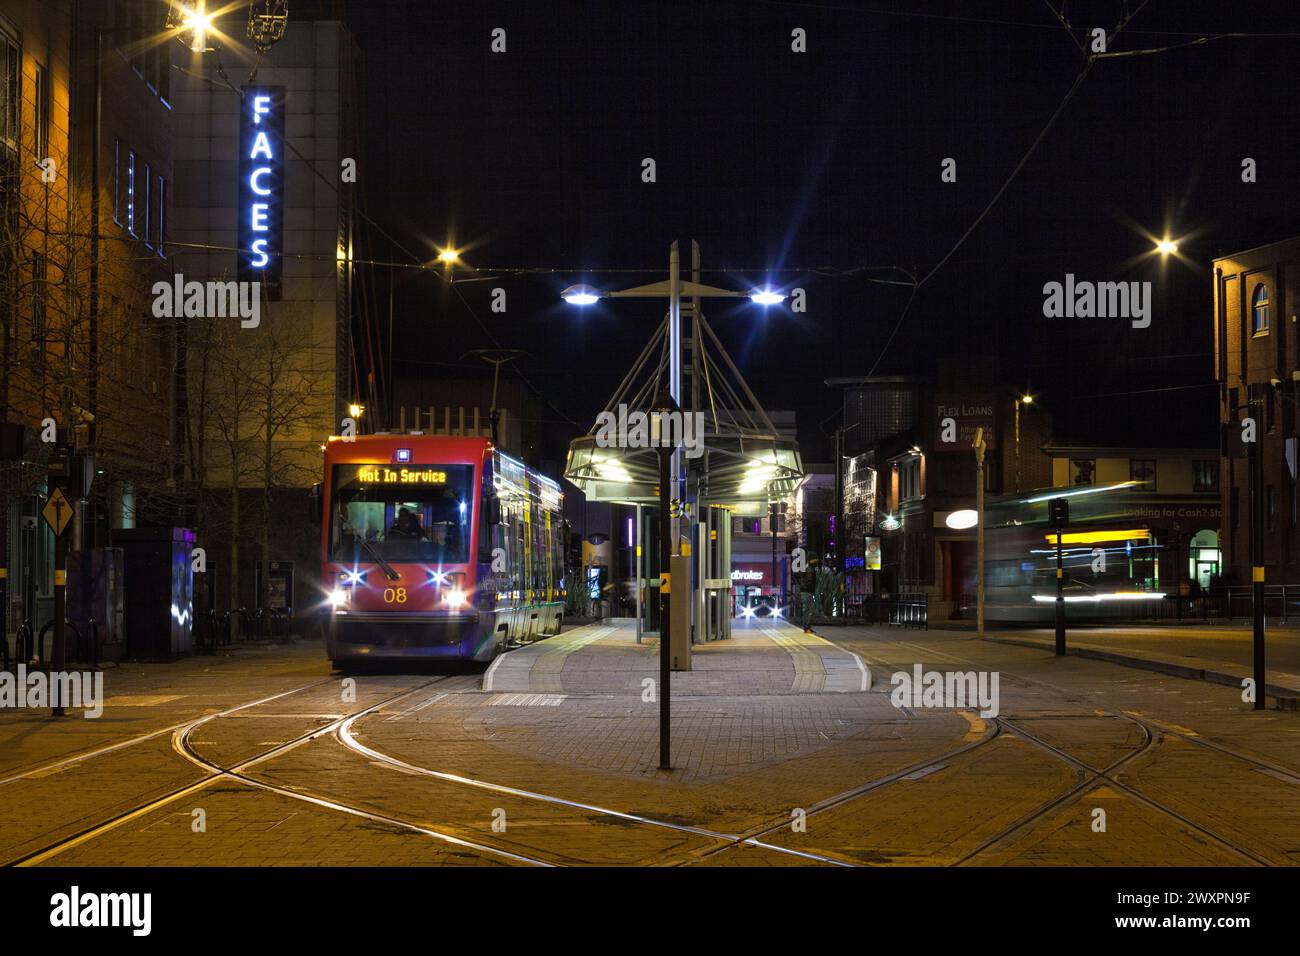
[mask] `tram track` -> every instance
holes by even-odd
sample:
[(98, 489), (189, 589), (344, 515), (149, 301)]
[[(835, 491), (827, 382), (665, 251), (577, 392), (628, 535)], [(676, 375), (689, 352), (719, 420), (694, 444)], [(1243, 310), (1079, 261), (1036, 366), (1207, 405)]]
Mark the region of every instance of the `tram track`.
[[(352, 726), (362, 715), (357, 715), (342, 722), (335, 731), (335, 737), (342, 746), (367, 759), (378, 762), (400, 772), (430, 778), (464, 787), (479, 789), (518, 798), (581, 811), (644, 826), (665, 829), (705, 838), (728, 845), (739, 842), (752, 842), (741, 836), (659, 819), (565, 798), (441, 771), (411, 763), (360, 743), (352, 732)], [(789, 855), (839, 866), (854, 865), (831, 856), (781, 847), (754, 843), (765, 848)]]
[(1085, 774), (1085, 779), (1070, 790), (1043, 805), (969, 851), (952, 865), (961, 865), (1010, 838), (1074, 799), (1082, 798), (1104, 783), (1198, 833), (1235, 855), (1255, 865), (1266, 866), (1271, 865), (1268, 861), (1238, 846), (1219, 834), (1131, 786), (1116, 779), (1113, 774), (1127, 764), (1149, 752), (1159, 739), (1142, 722), (1126, 717), (1142, 729), (1144, 737), (1142, 745), (1103, 769), (1094, 768), (1060, 748), (1043, 740), (1014, 721), (999, 717), (998, 722), (1031, 744)]
[[(626, 824), (667, 830), (708, 840), (715, 845), (664, 858), (663, 865), (686, 865), (710, 859), (727, 852), (750, 847), (827, 865), (860, 866), (862, 862), (822, 848), (793, 849), (767, 839), (791, 826), (788, 817), (775, 818), (741, 833), (728, 833), (511, 786), (414, 764), (360, 742), (355, 729), (359, 721), (450, 678), (441, 676), (393, 693), (314, 728), (240, 760), (220, 762), (201, 753), (193, 738), (197, 730), (215, 721), (316, 688), (334, 679), (326, 678), (2, 777), (0, 786), (112, 754), (171, 732), (173, 751), (207, 775), (202, 779), (168, 791), (7, 862), (11, 866), (36, 866), (224, 780), (431, 839), (513, 863), (546, 867), (572, 865), (572, 860), (556, 860), (543, 848), (506, 847), (464, 838), (411, 819), (305, 788), (268, 781), (256, 769), (314, 741), (328, 736), (345, 750), (394, 771), (615, 820)], [(997, 740), (1014, 736), (1064, 764), (1080, 776), (1076, 783), (967, 849), (948, 865), (978, 865), (978, 858), (1105, 784), (1252, 866), (1273, 864), (1116, 775), (1151, 752), (1168, 735), (1222, 757), (1238, 760), (1292, 784), (1300, 784), (1300, 775), (1291, 768), (1199, 737), (1195, 732), (1129, 712), (1091, 708), (1087, 713), (1045, 715), (1072, 721), (1100, 717), (1122, 720), (1141, 730), (1139, 745), (1103, 766), (1094, 766), (1025, 726), (1043, 714), (988, 718), (981, 737), (847, 789), (806, 807), (805, 819), (832, 811), (908, 778), (922, 777), (960, 757), (974, 756)], [(936, 659), (978, 669), (981, 665), (967, 658), (903, 641), (887, 641), (880, 654), (893, 658), (895, 650), (917, 660)], [(1070, 693), (1047, 682), (1001, 669), (1005, 680), (1068, 697)], [(863, 655), (865, 661), (888, 672), (889, 662)]]
[[(1133, 723), (1142, 731), (1143, 740), (1140, 746), (1101, 769), (1095, 768), (1024, 728), (1019, 722), (1028, 718), (1009, 719), (1001, 716), (992, 719), (1008, 731), (1070, 766), (1086, 776), (1079, 783), (1008, 826), (966, 853), (952, 865), (960, 866), (1022, 831), (1072, 800), (1080, 798), (1105, 783), (1181, 825), (1194, 831), (1252, 865), (1272, 866), (1268, 860), (1240, 847), (1229, 839), (1127, 783), (1115, 779), (1114, 774), (1137, 759), (1151, 753), (1163, 735), (1167, 734), (1212, 751), (1288, 777), (1300, 784), (1300, 778), (1289, 769), (1202, 739), (1195, 735), (1172, 730), (1134, 714), (1102, 708), (1094, 708), (1093, 714)], [(976, 661), (902, 641), (891, 643), (934, 658), (964, 665), (980, 666)], [(1062, 689), (1051, 684), (1008, 671), (999, 672), (1027, 686), (1047, 689), (1058, 695), (1063, 693)], [(1092, 715), (1080, 713), (1079, 718), (1084, 719)]]
[[(1096, 708), (1089, 714), (1069, 715), (1083, 719), (1100, 715), (1137, 725), (1142, 734), (1141, 745), (1099, 769), (1088, 764), (1027, 730), (1020, 721), (1030, 718), (990, 718), (993, 729), (980, 740), (849, 789), (808, 807), (804, 820), (849, 803), (861, 797), (928, 770), (945, 766), (953, 759), (977, 750), (1006, 734), (1014, 735), (1061, 761), (1081, 775), (1078, 782), (963, 853), (949, 865), (960, 866), (1038, 822), (1066, 804), (1105, 783), (1225, 849), (1249, 865), (1271, 865), (1269, 861), (1243, 848), (1216, 832), (1130, 785), (1114, 779), (1113, 775), (1137, 759), (1150, 753), (1165, 732), (1226, 756), (1242, 760), (1300, 783), (1300, 778), (1288, 768), (1153, 723), (1133, 714)], [(781, 851), (787, 850), (760, 839), (789, 827), (789, 819), (781, 818), (747, 832), (728, 846), (715, 848), (702, 855), (701, 860), (748, 845)], [(980, 666), (974, 661), (906, 642), (894, 641), (886, 642), (921, 655), (958, 664)], [(1046, 689), (1057, 695), (1064, 695), (1063, 688), (1007, 671), (999, 672), (1027, 686)], [(812, 854), (845, 865), (860, 865), (846, 861), (821, 848)], [(871, 666), (889, 669), (889, 663), (854, 650)]]
[[(0, 787), (25, 779), (47, 775), (77, 764), (129, 748), (183, 728), (198, 718), (188, 719), (109, 744), (100, 746), (0, 778)], [(292, 689), (242, 704), (205, 716), (209, 718), (222, 717), (281, 699), (331, 682), (334, 678), (323, 678)]]
[(25, 867), (36, 866), (193, 794), (203, 791), (218, 782), (234, 780), (251, 787), (433, 838), (449, 844), (521, 863), (540, 866), (553, 866), (551, 862), (463, 839), (410, 821), (375, 812), (310, 793), (270, 784), (247, 775), (246, 771), (332, 732), (346, 719), (362, 717), (449, 678), (439, 677), (386, 696), (382, 699), (267, 749), (230, 767), (224, 767), (198, 753), (189, 739), (193, 731), (213, 720), (317, 686), (320, 682), (195, 719), (178, 726), (173, 731), (173, 750), (207, 774), (203, 779), (172, 790), (7, 862), (6, 866)]

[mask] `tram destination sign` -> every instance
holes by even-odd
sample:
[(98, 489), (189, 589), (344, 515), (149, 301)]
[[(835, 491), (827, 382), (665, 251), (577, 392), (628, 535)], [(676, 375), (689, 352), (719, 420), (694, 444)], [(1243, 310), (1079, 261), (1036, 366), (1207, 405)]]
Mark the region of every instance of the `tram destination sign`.
[(357, 470), (357, 480), (373, 484), (445, 484), (447, 480), (446, 471), (427, 468), (404, 468), (396, 469), (380, 466), (363, 466)]

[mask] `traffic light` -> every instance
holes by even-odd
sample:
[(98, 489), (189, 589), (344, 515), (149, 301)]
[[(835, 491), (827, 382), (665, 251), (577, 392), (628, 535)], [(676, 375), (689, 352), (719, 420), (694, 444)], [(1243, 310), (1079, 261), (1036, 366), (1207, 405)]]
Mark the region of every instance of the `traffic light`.
[(1069, 514), (1069, 504), (1068, 499), (1061, 497), (1049, 499), (1049, 522), (1051, 526), (1058, 529), (1067, 527), (1070, 523)]

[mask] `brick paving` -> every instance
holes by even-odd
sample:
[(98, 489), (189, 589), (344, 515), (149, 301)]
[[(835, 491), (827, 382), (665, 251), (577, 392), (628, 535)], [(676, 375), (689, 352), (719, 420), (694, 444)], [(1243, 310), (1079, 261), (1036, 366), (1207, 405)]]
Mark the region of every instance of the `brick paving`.
[[(350, 701), (317, 644), (253, 649), (222, 659), (123, 668), (108, 693), (133, 699), (109, 707), (100, 722), (0, 711), (0, 860), (13, 860), (196, 781), (205, 773), (174, 750), (170, 731), (108, 753), (34, 772), (50, 762), (288, 691), (294, 693), (208, 720), (191, 733), (190, 745), (206, 759), (226, 767), (338, 722), (341, 715), (393, 699), (350, 725), (358, 744), (426, 771), (402, 770), (322, 734), (246, 771), (253, 779), (300, 795), (271, 792), (228, 777), (122, 823), (47, 860), (50, 865), (509, 865), (506, 852), (565, 865), (818, 865), (778, 847), (864, 865), (1028, 865), (1241, 864), (1219, 840), (1125, 792), (1130, 787), (1267, 862), (1285, 865), (1300, 859), (1300, 720), (1295, 713), (1249, 709), (1234, 688), (987, 641), (962, 632), (835, 628), (816, 638), (760, 624), (736, 629), (736, 639), (695, 649), (693, 671), (674, 674), (672, 771), (657, 770), (658, 706), (641, 698), (642, 676), (657, 676), (657, 647), (630, 642), (624, 628), (581, 628), (506, 657), (495, 674), (526, 680), (483, 688), (482, 674), (360, 674)], [(919, 663), (927, 668), (991, 671), (1000, 674), (1002, 727), (967, 710), (892, 706), (890, 675)], [(571, 801), (724, 834), (765, 833), (763, 849), (556, 802)], [(1016, 734), (1017, 726), (1095, 770), (1128, 758), (1114, 776), (1062, 801), (1089, 774)], [(861, 673), (849, 650), (873, 671), (870, 691), (833, 692), (829, 686)], [(404, 823), (395, 825), (320, 805), (320, 798)], [(436, 831), (501, 852), (453, 846), (417, 829)], [(206, 833), (191, 830), (194, 808), (207, 811)], [(428, 771), (470, 778), (497, 789), (429, 775)], [(1096, 808), (1108, 811), (1104, 833), (1092, 827)], [(1138, 721), (1155, 729), (1150, 747)]]
[[(673, 672), (675, 696), (768, 695), (864, 691), (869, 677), (857, 657), (823, 638), (782, 622), (736, 621), (731, 639), (694, 645), (690, 670)], [(623, 620), (590, 626), (503, 655), (484, 677), (484, 690), (536, 693), (606, 694), (641, 694), (646, 680), (657, 681), (659, 674), (659, 647), (657, 637), (647, 637), (637, 644), (633, 622)]]

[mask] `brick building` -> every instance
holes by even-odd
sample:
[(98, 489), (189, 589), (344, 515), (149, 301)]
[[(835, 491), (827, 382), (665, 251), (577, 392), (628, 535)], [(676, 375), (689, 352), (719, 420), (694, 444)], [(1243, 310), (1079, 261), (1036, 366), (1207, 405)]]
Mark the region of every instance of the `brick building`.
[[(1215, 375), (1219, 388), (1220, 418), (1225, 430), (1225, 447), (1232, 449), (1244, 418), (1251, 414), (1247, 407), (1253, 389), (1258, 397), (1256, 417), (1262, 458), (1264, 523), (1263, 551), (1266, 584), (1300, 584), (1300, 532), (1297, 528), (1297, 449), (1296, 408), (1300, 342), (1297, 335), (1296, 302), (1300, 300), (1300, 236), (1214, 259), (1214, 333)], [(1250, 516), (1248, 461), (1237, 454), (1222, 458), (1223, 559), (1230, 584), (1251, 583), (1249, 538)]]
[[(160, 0), (55, 0), (39, 3), (0, 1), (0, 216), (3, 226), (0, 296), (4, 328), (0, 375), (0, 413), (6, 435), (0, 472), (6, 503), (1, 519), (8, 588), (4, 611), (8, 631), (26, 619), (38, 630), (52, 613), (53, 536), (38, 516), (45, 495), (51, 419), (64, 437), (95, 456), (96, 479), (67, 534), (71, 556), (101, 559), (115, 529), (135, 524), (143, 501), (166, 521), (174, 510), (178, 456), (175, 327), (153, 321), (148, 307), (151, 283), (168, 272), (166, 236), (171, 170), (170, 47), (163, 37), (166, 7)], [(99, 614), (107, 644), (114, 641), (113, 623)]]

